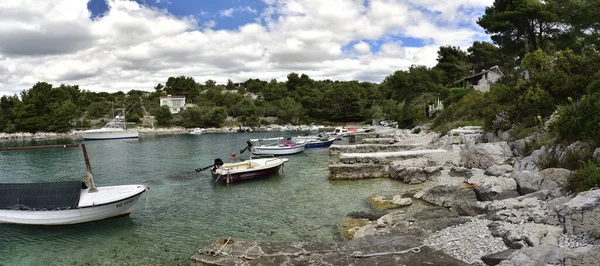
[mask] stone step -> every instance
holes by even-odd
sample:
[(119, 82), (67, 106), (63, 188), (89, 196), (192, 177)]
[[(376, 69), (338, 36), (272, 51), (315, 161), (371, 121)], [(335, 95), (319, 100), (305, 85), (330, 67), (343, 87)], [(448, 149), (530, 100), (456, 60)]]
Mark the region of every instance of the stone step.
[(389, 166), (385, 165), (375, 164), (333, 164), (329, 166), (329, 180), (343, 180), (366, 179), (381, 178), (385, 178), (389, 177)]
[(399, 145), (377, 144), (367, 144), (345, 145), (334, 145), (336, 144), (330, 146), (329, 151), (329, 155), (338, 155), (342, 153), (362, 153), (385, 152), (395, 152), (400, 151), (411, 150), (418, 145)]
[(431, 150), (412, 150), (406, 151), (386, 152), (364, 153), (341, 153), (339, 156), (339, 162), (343, 164), (369, 163), (373, 164), (387, 164), (392, 161), (397, 160), (427, 156), (438, 154), (447, 153), (447, 151), (443, 149), (433, 149)]

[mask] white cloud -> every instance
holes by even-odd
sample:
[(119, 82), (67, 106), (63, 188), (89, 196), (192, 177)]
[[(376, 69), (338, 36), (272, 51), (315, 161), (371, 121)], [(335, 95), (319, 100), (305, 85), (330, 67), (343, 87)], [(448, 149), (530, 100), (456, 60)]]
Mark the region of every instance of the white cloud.
[(363, 55), (368, 54), (371, 52), (371, 48), (369, 44), (365, 42), (361, 41), (359, 42), (353, 46), (354, 50), (359, 54)]
[(220, 11), (220, 15), (226, 17), (231, 17), (233, 13), (234, 9), (233, 8), (229, 8), (229, 9), (222, 10)]
[(257, 10), (250, 7), (250, 6), (247, 6), (243, 7), (232, 8), (221, 10), (219, 12), (221, 17), (232, 17), (234, 12), (243, 12), (255, 14), (257, 13)]
[[(405, 69), (414, 64), (434, 65), (439, 45), (452, 45), (466, 48), (475, 40), (487, 39), (482, 30), (476, 30), (472, 27), (460, 28), (465, 24), (474, 25), (475, 18), (491, 0), (460, 0), (442, 3), (436, 0), (262, 0), (267, 6), (261, 13), (249, 6), (222, 10), (220, 15), (233, 18), (236, 12), (257, 13), (258, 20), (233, 30), (216, 29), (216, 22), (210, 18), (201, 21), (188, 17), (176, 17), (163, 10), (146, 7), (133, 1), (108, 0), (109, 10), (102, 16), (91, 19), (86, 0), (67, 0), (41, 1), (26, 0), (22, 1), (0, 1), (0, 95), (12, 94), (17, 90), (27, 89), (40, 80), (55, 84), (76, 84), (85, 90), (114, 92), (134, 89), (152, 91), (157, 82), (164, 83), (168, 77), (184, 75), (194, 77), (199, 83), (211, 79), (223, 84), (229, 79), (238, 82), (252, 78), (284, 80), (290, 72), (305, 73), (315, 79), (380, 81), (398, 69)], [(400, 36), (421, 39), (426, 44), (422, 47), (405, 47)]]

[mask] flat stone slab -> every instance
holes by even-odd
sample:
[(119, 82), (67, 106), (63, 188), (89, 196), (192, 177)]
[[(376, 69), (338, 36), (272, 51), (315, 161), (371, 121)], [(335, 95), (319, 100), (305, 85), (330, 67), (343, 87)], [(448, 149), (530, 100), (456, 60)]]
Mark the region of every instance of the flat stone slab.
[(329, 180), (342, 180), (361, 179), (384, 178), (389, 177), (389, 166), (377, 164), (333, 164), (329, 166)]
[(417, 235), (408, 236), (391, 234), (387, 235), (366, 237), (350, 241), (335, 243), (272, 242), (264, 242), (241, 239), (227, 238), (219, 239), (209, 246), (194, 254), (191, 258), (191, 266), (220, 265), (262, 265), (266, 266), (275, 265), (434, 265), (463, 266), (468, 264), (442, 253), (422, 244), (422, 237)]
[(412, 150), (419, 145), (400, 145), (378, 144), (367, 144), (345, 145), (334, 145), (336, 144), (330, 146), (329, 151), (329, 155), (338, 155), (342, 153), (362, 153), (385, 152), (396, 152), (401, 151)]
[(420, 157), (429, 155), (447, 153), (447, 151), (443, 149), (434, 149), (432, 150), (412, 150), (408, 151), (386, 152), (364, 153), (343, 153), (339, 155), (340, 162), (345, 164), (362, 163), (386, 163), (394, 160)]

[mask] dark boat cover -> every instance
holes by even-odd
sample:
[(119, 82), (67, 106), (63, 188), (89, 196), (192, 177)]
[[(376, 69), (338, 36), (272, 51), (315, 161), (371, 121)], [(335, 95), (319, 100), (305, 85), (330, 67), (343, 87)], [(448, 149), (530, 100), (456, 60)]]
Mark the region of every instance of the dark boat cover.
[(81, 190), (86, 185), (80, 181), (59, 181), (61, 182), (41, 183), (0, 184), (0, 209), (9, 210), (49, 210), (77, 208), (79, 203)]

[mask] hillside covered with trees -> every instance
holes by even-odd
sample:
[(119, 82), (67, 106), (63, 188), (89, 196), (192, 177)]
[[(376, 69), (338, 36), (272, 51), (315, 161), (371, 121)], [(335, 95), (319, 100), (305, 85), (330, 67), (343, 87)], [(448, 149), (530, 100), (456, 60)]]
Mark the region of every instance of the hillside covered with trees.
[[(437, 65), (430, 67), (414, 65), (407, 70), (399, 70), (389, 75), (380, 83), (348, 81), (314, 80), (304, 74), (290, 73), (285, 81), (250, 79), (242, 83), (217, 84), (212, 80), (198, 81), (191, 77), (171, 77), (162, 84), (157, 84), (152, 92), (136, 91), (109, 93), (90, 92), (75, 85), (52, 85), (41, 81), (19, 95), (3, 96), (0, 100), (0, 132), (30, 132), (45, 131), (66, 132), (76, 128), (86, 128), (91, 125), (90, 121), (110, 118), (113, 109), (136, 104), (127, 117), (128, 122), (138, 122), (145, 115), (144, 110), (155, 117), (159, 126), (210, 127), (225, 125), (227, 116), (237, 118), (237, 122), (249, 126), (258, 126), (266, 123), (260, 117), (276, 117), (278, 123), (368, 122), (372, 119), (399, 121), (399, 127), (409, 127), (430, 122), (442, 132), (461, 125), (480, 125), (491, 131), (511, 131), (514, 136), (523, 136), (547, 122), (554, 112), (552, 129), (561, 139), (594, 141), (600, 144), (600, 118), (594, 114), (600, 113), (600, 56), (598, 49), (600, 42), (600, 2), (595, 0), (563, 1), (557, 0), (496, 0), (477, 22), (490, 36), (493, 43), (476, 41), (469, 47), (444, 46), (438, 50)], [(460, 79), (464, 77), (497, 65), (505, 76), (487, 92), (461, 87)], [(166, 107), (159, 107), (159, 97), (164, 94), (186, 96), (186, 102), (198, 105), (172, 116)], [(434, 117), (427, 117), (427, 106), (441, 99), (446, 108)]]

